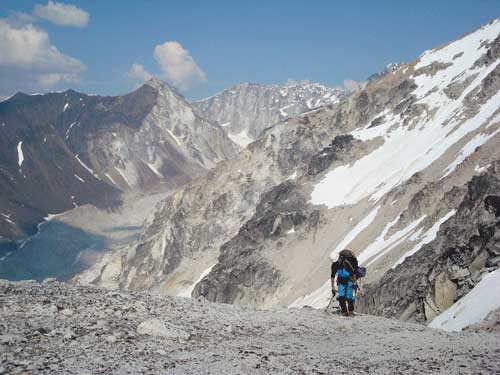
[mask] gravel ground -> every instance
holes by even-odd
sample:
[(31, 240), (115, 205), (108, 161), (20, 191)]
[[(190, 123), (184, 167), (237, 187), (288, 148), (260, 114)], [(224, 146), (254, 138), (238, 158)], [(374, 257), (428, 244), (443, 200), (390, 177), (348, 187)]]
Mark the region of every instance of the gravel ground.
[(43, 283), (0, 281), (0, 374), (262, 374), (276, 373), (291, 374), (423, 374), (500, 374), (500, 334), (485, 332), (452, 334), (416, 325), (378, 317), (361, 315), (351, 318), (309, 309), (261, 311), (195, 300), (144, 293), (125, 293), (71, 285), (48, 280)]

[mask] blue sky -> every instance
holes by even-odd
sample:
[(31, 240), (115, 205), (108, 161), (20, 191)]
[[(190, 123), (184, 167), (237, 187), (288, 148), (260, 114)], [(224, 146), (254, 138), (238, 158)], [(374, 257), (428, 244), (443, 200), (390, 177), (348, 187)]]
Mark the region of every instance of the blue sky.
[[(18, 91), (42, 91), (72, 88), (85, 92), (110, 95), (127, 93), (151, 73), (174, 82), (189, 99), (205, 97), (242, 81), (283, 84), (287, 79), (306, 79), (333, 86), (342, 84), (345, 79), (363, 80), (389, 63), (411, 61), (426, 49), (440, 45), (476, 28), (490, 20), (500, 16), (500, 0), (367, 1), (187, 1), (64, 1), (75, 6), (70, 9), (55, 1), (49, 8), (47, 1), (2, 0), (0, 4), (0, 26), (13, 35), (23, 32), (38, 43), (39, 52), (26, 61), (18, 52), (28, 47), (8, 44), (0, 38), (0, 53), (11, 58), (0, 58), (0, 97)], [(71, 21), (62, 25), (60, 10), (71, 13)], [(137, 64), (135, 73), (131, 74), (132, 64)], [(41, 5), (40, 11), (34, 11), (37, 4)], [(53, 46), (59, 51), (55, 56)]]

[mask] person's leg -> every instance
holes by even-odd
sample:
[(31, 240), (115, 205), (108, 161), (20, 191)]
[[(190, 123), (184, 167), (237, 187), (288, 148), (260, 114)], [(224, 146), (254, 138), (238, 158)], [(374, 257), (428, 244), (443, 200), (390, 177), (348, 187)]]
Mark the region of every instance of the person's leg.
[(353, 315), (354, 313), (354, 303), (355, 303), (354, 299), (347, 299), (348, 309), (349, 315)]
[(348, 307), (348, 311), (349, 315), (354, 315), (354, 305), (355, 301), (354, 290), (354, 284), (351, 282), (349, 282), (346, 289), (346, 296)]
[(346, 292), (347, 286), (343, 284), (338, 284), (338, 299), (341, 310), (343, 315), (347, 315), (348, 313), (348, 311), (346, 301)]
[(344, 297), (339, 297), (339, 303), (342, 313), (342, 314), (347, 316), (348, 312), (348, 310), (346, 302), (346, 298)]

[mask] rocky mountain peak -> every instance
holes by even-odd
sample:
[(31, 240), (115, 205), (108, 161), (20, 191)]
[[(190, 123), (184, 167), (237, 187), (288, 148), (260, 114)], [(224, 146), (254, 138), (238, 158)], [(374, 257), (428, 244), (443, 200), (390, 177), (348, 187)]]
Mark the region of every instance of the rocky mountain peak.
[(306, 81), (297, 82), (293, 81), (282, 86), (274, 85), (266, 85), (248, 82), (241, 83), (212, 96), (192, 103), (202, 116), (223, 126), (233, 141), (242, 147), (245, 147), (260, 136), (263, 130), (279, 122), (295, 116), (299, 114), (322, 106), (334, 104), (345, 98), (347, 94), (344, 90)]
[(236, 156), (237, 148), (220, 127), (198, 116), (188, 102), (167, 83), (154, 78), (135, 91), (123, 96), (107, 97), (82, 94), (71, 90), (65, 92), (28, 95), (21, 92), (0, 104), (0, 177), (3, 194), (0, 198), (0, 212), (8, 216), (0, 218), (0, 236), (9, 241), (34, 232), (38, 223), (49, 214), (59, 213), (83, 204), (110, 205), (119, 204), (121, 191), (135, 191), (170, 190), (204, 174), (219, 162)]
[(148, 86), (153, 88), (159, 91), (167, 91), (172, 92), (179, 96), (181, 96), (176, 89), (167, 82), (158, 78), (153, 76), (149, 80), (145, 82), (143, 86)]

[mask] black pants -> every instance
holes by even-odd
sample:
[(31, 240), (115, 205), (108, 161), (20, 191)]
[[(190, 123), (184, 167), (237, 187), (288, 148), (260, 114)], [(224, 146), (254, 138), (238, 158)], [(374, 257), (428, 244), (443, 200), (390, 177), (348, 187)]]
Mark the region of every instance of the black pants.
[(349, 310), (350, 312), (354, 311), (354, 300), (348, 299), (344, 297), (340, 297), (338, 298), (342, 313), (346, 314)]

